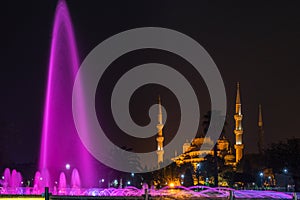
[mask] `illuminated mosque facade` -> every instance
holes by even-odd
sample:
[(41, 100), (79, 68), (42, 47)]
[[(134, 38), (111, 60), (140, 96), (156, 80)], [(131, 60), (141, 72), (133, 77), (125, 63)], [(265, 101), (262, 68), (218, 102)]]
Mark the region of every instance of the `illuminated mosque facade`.
[[(183, 144), (182, 149), (182, 154), (175, 156), (172, 160), (179, 166), (188, 163), (192, 164), (196, 168), (197, 164), (204, 161), (207, 155), (214, 155), (214, 152), (217, 152), (217, 156), (224, 160), (224, 164), (235, 168), (240, 161), (243, 157), (243, 151), (244, 147), (243, 140), (243, 130), (242, 123), (243, 117), (240, 90), (240, 86), (238, 82), (237, 84), (235, 111), (234, 117), (235, 123), (235, 127), (233, 131), (235, 138), (234, 151), (231, 146), (229, 140), (224, 136), (218, 139), (216, 146), (216, 151), (208, 147), (214, 146), (214, 142), (208, 137), (198, 137), (194, 138), (191, 142), (187, 141)], [(163, 143), (164, 139), (162, 130), (164, 125), (162, 123), (162, 115), (160, 97), (159, 99), (159, 104), (158, 123), (157, 127), (158, 133), (156, 138), (157, 142), (157, 157), (158, 165), (164, 161), (163, 158), (164, 151), (163, 150)], [(259, 133), (258, 149), (261, 151), (263, 143), (263, 135), (261, 106), (259, 104), (259, 111), (258, 124), (260, 132)]]

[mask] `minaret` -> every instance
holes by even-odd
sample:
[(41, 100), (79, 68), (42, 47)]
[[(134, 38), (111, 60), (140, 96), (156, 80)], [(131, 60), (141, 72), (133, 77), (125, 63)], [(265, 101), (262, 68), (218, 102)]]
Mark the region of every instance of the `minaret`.
[(157, 143), (157, 155), (158, 167), (163, 161), (163, 154), (164, 156), (163, 143), (164, 139), (162, 130), (164, 125), (163, 126), (162, 119), (162, 110), (160, 96), (159, 96), (158, 100), (159, 105), (158, 116), (158, 123), (156, 127), (157, 127), (157, 139), (156, 137)]
[(258, 137), (258, 148), (259, 154), (262, 154), (263, 153), (264, 139), (263, 121), (262, 116), (262, 109), (261, 104), (259, 104), (259, 108), (258, 123), (258, 130), (259, 128)]
[(234, 117), (235, 123), (235, 128), (234, 132), (236, 140), (234, 147), (236, 151), (236, 163), (237, 163), (242, 159), (243, 155), (243, 151), (244, 145), (242, 141), (243, 128), (242, 127), (242, 119), (243, 117), (241, 109), (240, 91), (240, 87), (239, 83), (237, 83), (237, 87), (236, 104), (236, 108)]

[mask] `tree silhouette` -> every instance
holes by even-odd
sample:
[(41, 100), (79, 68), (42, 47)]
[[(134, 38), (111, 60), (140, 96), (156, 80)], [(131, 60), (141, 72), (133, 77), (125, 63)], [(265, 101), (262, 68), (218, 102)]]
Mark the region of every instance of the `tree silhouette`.
[(189, 187), (194, 185), (194, 181), (193, 179), (192, 172), (191, 168), (186, 168), (186, 170), (184, 176), (184, 184), (182, 184), (186, 187)]
[(284, 168), (287, 168), (289, 172), (293, 177), (295, 184), (295, 190), (300, 192), (300, 139), (292, 138), (294, 139), (289, 139), (285, 142), (273, 143), (270, 148), (269, 147), (266, 151), (267, 163), (268, 167), (273, 168), (273, 171), (281, 173)]

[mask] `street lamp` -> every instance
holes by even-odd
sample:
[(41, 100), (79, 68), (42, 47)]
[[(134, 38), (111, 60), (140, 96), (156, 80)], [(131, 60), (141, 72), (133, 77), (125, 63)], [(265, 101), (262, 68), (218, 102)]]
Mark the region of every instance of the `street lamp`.
[(196, 171), (197, 185), (200, 185), (200, 176), (201, 170), (200, 172), (201, 166), (201, 165), (199, 162), (197, 165)]
[(65, 166), (66, 170), (70, 170), (70, 164), (67, 163)]
[(287, 173), (288, 175), (288, 170), (289, 169), (285, 168), (284, 167), (283, 172), (286, 176), (285, 177), (285, 185), (286, 189), (285, 187), (286, 191), (288, 191), (288, 178)]
[(263, 187), (263, 181), (264, 173), (262, 172), (260, 172), (259, 175), (261, 179), (261, 187)]
[(113, 182), (114, 187), (117, 187), (118, 184), (118, 180), (115, 179)]

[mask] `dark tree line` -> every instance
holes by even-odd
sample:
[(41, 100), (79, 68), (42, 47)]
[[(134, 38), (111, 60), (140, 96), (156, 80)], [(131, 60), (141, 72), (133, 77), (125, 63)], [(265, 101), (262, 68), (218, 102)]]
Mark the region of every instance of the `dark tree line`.
[(288, 169), (289, 172), (292, 176), (294, 180), (295, 184), (295, 189), (296, 191), (300, 191), (300, 139), (292, 138), (294, 139), (289, 139), (285, 142), (273, 143), (270, 148), (269, 148), (265, 151), (266, 159), (268, 167), (273, 168), (274, 172), (281, 173), (284, 168)]

